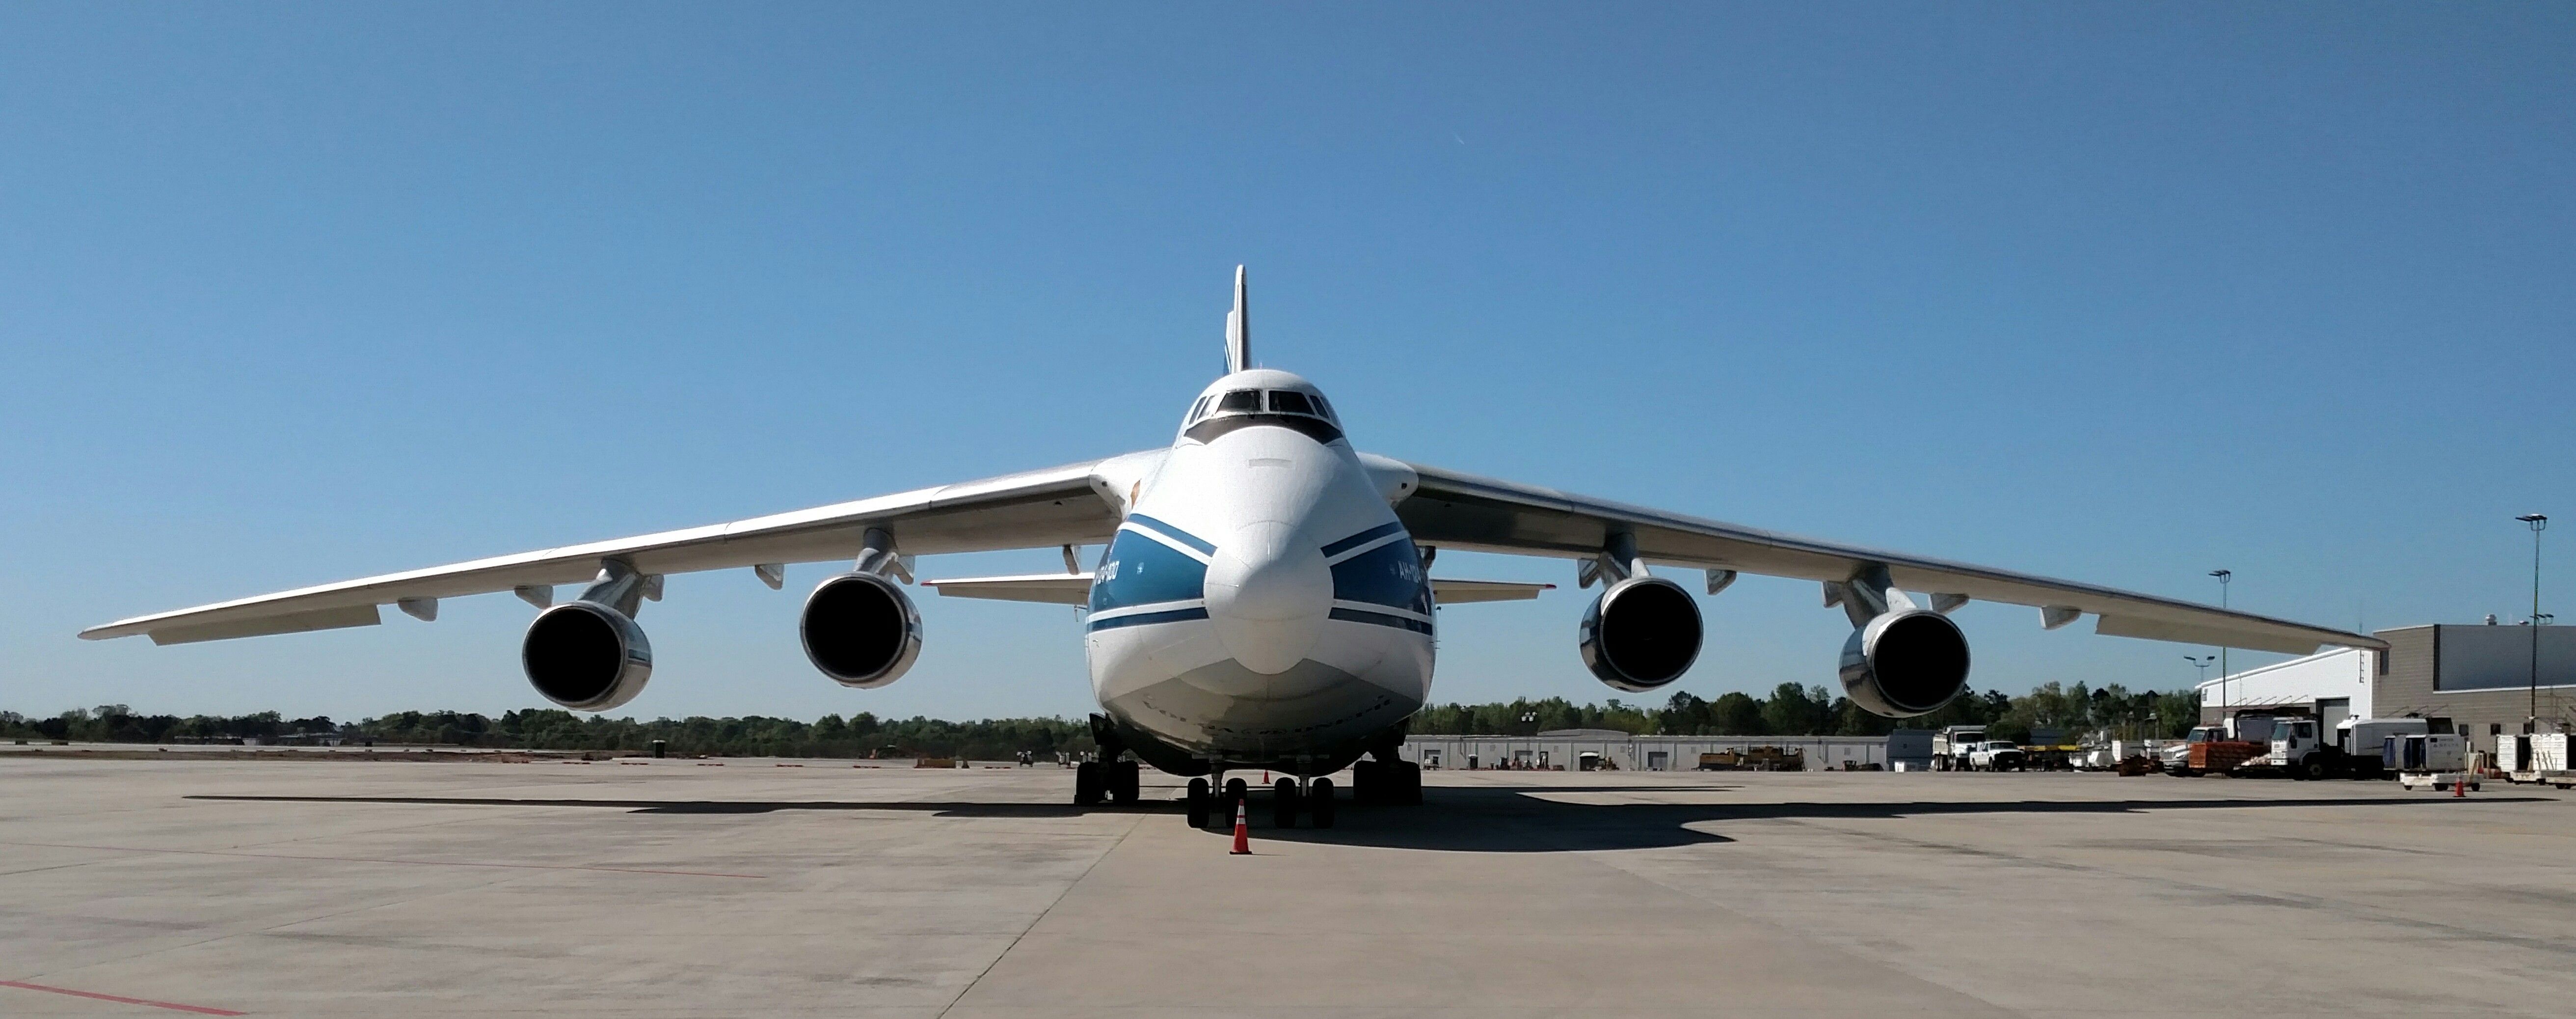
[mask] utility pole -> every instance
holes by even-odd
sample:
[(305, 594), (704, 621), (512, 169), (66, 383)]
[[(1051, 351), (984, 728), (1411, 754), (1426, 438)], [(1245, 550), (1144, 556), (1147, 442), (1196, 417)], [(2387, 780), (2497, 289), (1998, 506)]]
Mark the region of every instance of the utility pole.
[(2540, 534), (2546, 527), (2548, 519), (2544, 514), (2530, 513), (2514, 518), (2528, 525), (2533, 535), (2534, 546), (2531, 614), (2529, 619), (2531, 643), (2529, 683), (2529, 714), (2525, 729), (2526, 733), (2538, 731), (2537, 698), (2537, 670), (2540, 633), (2543, 618), (2539, 603), (2540, 581)]
[[(2225, 569), (2212, 570), (2208, 575), (2217, 579), (2221, 586), (2223, 611), (2228, 607), (2228, 586), (2232, 578), (2232, 571)], [(2221, 673), (2221, 701), (2227, 703), (2228, 682), (2227, 647), (2223, 644), (2218, 648)], [(2222, 712), (2222, 723), (2226, 717)]]

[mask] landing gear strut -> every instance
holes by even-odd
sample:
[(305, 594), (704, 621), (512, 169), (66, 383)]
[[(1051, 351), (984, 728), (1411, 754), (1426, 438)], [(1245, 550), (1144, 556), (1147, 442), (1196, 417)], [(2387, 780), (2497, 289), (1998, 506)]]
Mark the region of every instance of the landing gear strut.
[(1077, 768), (1074, 803), (1081, 806), (1097, 805), (1105, 799), (1124, 805), (1136, 803), (1141, 793), (1141, 762), (1131, 759), (1124, 759), (1126, 748), (1106, 716), (1095, 714), (1090, 717), (1093, 736), (1100, 749), (1098, 760), (1079, 764)]

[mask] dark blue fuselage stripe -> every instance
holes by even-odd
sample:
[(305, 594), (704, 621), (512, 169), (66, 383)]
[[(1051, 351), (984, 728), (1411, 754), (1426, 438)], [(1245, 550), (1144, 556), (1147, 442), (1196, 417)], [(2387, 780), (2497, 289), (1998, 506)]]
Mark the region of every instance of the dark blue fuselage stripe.
[(1093, 631), (1132, 626), (1202, 619), (1208, 618), (1208, 612), (1203, 606), (1121, 616), (1089, 623), (1086, 629)]
[(1402, 617), (1342, 608), (1336, 608), (1330, 611), (1329, 619), (1405, 629), (1428, 635), (1434, 630), (1430, 623)]
[(1142, 514), (1130, 514), (1126, 520), (1152, 530), (1207, 555), (1213, 555), (1215, 546), (1173, 525)]
[(1388, 535), (1398, 533), (1404, 528), (1400, 521), (1381, 525), (1322, 546), (1321, 553), (1328, 558), (1347, 550)]

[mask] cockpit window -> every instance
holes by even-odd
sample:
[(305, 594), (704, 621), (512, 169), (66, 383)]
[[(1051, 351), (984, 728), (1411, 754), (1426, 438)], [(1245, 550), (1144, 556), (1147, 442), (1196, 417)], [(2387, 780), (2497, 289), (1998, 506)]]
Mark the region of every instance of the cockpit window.
[(1318, 414), (1328, 420), (1337, 420), (1327, 401), (1321, 394), (1312, 394), (1311, 398)]
[(1187, 422), (1194, 423), (1202, 417), (1213, 397), (1203, 396), (1194, 403), (1185, 416)]
[(1261, 408), (1261, 393), (1256, 390), (1238, 390), (1225, 393), (1220, 399), (1216, 409), (1220, 412), (1259, 412)]
[(1270, 410), (1274, 412), (1291, 413), (1318, 416), (1307, 395), (1297, 391), (1270, 391), (1269, 396)]

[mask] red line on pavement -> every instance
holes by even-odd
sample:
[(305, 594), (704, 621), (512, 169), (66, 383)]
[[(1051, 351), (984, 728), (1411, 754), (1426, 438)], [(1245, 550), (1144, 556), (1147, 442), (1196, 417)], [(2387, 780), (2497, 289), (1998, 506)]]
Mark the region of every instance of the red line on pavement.
[(15, 981), (0, 980), (0, 986), (59, 994), (97, 1000), (152, 1007), (189, 1013), (220, 1016), (242, 1016), (249, 1013), (224, 1009), (136, 998)]
[(14, 842), (0, 844), (34, 847), (111, 851), (324, 861), (522, 869), (548, 869), (752, 879), (765, 879), (765, 875), (585, 865), (554, 865), (484, 862), (415, 860), (301, 855), (88, 845)]

